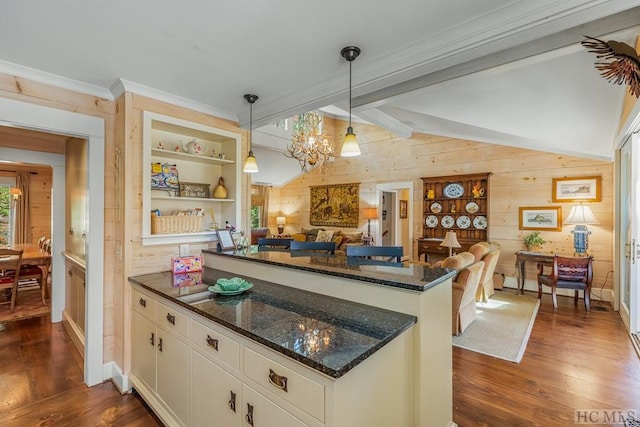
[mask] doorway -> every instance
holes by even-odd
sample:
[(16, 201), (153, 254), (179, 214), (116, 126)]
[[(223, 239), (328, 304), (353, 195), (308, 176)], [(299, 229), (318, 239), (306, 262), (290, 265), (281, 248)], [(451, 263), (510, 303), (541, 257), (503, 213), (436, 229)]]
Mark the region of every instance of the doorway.
[(380, 225), (377, 229), (374, 238), (377, 245), (394, 246), (403, 246), (403, 260), (413, 259), (413, 228), (412, 219), (413, 215), (412, 211), (413, 201), (413, 181), (406, 182), (401, 182), (381, 183), (376, 186), (378, 202), (380, 209), (379, 217)]
[[(24, 102), (0, 98), (0, 124), (20, 128), (85, 138), (89, 141), (88, 182), (89, 193), (99, 195), (87, 205), (86, 267), (87, 283), (85, 301), (86, 313), (86, 327), (84, 361), (84, 381), (89, 386), (101, 383), (104, 379), (103, 347), (104, 225), (104, 181), (105, 123), (103, 119)], [(65, 280), (65, 266), (62, 254), (65, 250), (65, 192), (64, 157), (57, 154), (2, 148), (0, 157), (4, 160), (42, 165), (53, 165), (52, 232), (52, 283), (62, 284)], [(53, 286), (51, 294), (51, 317), (53, 322), (61, 322), (65, 301), (65, 286)], [(90, 246), (89, 242), (97, 242)]]

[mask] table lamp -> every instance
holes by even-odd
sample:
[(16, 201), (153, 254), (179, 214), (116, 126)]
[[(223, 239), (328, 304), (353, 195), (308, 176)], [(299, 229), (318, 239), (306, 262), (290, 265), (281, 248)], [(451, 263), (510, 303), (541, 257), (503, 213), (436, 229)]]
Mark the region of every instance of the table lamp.
[(573, 206), (568, 217), (563, 223), (567, 225), (575, 225), (574, 229), (570, 232), (574, 235), (574, 254), (577, 256), (587, 256), (588, 240), (588, 236), (592, 232), (587, 228), (587, 224), (598, 224), (599, 222), (589, 206), (581, 205)]
[(457, 239), (456, 233), (452, 231), (448, 231), (450, 232), (447, 232), (443, 241), (440, 245), (441, 246), (450, 248), (449, 249), (449, 256), (452, 256), (452, 249), (455, 248), (460, 248), (461, 246)]
[[(363, 218), (367, 219), (368, 221), (368, 226), (367, 237), (371, 239), (370, 223), (371, 219), (377, 219), (378, 217), (378, 211), (376, 207), (370, 207), (368, 208), (364, 208), (363, 211)], [(369, 240), (365, 239), (362, 240), (367, 244), (369, 243)]]
[(278, 234), (283, 234), (284, 230), (284, 226), (286, 223), (286, 217), (282, 216), (278, 216), (276, 219)]

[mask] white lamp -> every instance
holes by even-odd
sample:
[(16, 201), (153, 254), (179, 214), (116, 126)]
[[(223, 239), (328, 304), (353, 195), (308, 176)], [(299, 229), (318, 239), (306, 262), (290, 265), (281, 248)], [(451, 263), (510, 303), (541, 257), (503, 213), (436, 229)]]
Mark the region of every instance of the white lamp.
[(588, 236), (592, 232), (587, 228), (587, 224), (598, 224), (599, 222), (589, 206), (581, 205), (573, 206), (568, 217), (563, 223), (567, 225), (575, 225), (574, 229), (571, 231), (574, 236), (574, 254), (578, 256), (586, 256), (588, 247)]
[(440, 245), (441, 246), (450, 248), (449, 249), (449, 256), (452, 256), (452, 249), (455, 248), (460, 248), (461, 246), (457, 239), (456, 233), (452, 231), (450, 231), (446, 233), (444, 240)]
[(248, 173), (255, 173), (259, 172), (256, 160), (252, 150), (252, 112), (253, 104), (260, 98), (256, 95), (250, 94), (245, 94), (244, 97), (246, 101), (250, 104), (250, 120), (249, 143), (249, 152), (247, 157), (243, 168), (243, 172)]
[(276, 221), (278, 232), (278, 234), (282, 234), (284, 231), (284, 226), (286, 223), (286, 217), (282, 216), (278, 216), (277, 218), (276, 216)]
[(353, 130), (351, 122), (352, 84), (352, 63), (359, 55), (361, 51), (357, 46), (349, 46), (341, 49), (341, 54), (345, 60), (349, 62), (349, 123), (342, 148), (341, 153), (341, 157), (352, 157), (361, 155), (361, 153), (356, 136)]

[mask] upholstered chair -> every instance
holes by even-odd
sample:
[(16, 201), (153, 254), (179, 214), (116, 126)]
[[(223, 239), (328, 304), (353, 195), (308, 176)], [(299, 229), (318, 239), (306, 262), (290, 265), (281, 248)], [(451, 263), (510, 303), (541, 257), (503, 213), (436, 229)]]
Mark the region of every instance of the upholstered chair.
[(442, 262), (442, 268), (449, 268), (457, 270), (459, 274), (453, 279), (452, 300), (452, 333), (455, 335), (461, 335), (467, 327), (477, 318), (475, 297), (484, 265), (483, 261), (475, 262), (474, 255), (466, 251), (447, 258)]
[(476, 262), (481, 260), (485, 263), (480, 282), (476, 292), (476, 301), (486, 302), (495, 292), (494, 285), (494, 276), (495, 270), (500, 254), (500, 250), (496, 249), (486, 242), (479, 242), (469, 247), (469, 252), (473, 254)]
[(551, 271), (545, 274), (545, 264), (538, 264), (538, 299), (542, 298), (542, 284), (551, 287), (553, 306), (557, 310), (557, 303), (556, 288), (574, 289), (574, 303), (577, 304), (580, 290), (584, 292), (584, 303), (586, 311), (590, 311), (590, 295), (593, 277), (592, 256), (581, 258), (575, 257), (563, 257), (555, 255), (552, 266)]

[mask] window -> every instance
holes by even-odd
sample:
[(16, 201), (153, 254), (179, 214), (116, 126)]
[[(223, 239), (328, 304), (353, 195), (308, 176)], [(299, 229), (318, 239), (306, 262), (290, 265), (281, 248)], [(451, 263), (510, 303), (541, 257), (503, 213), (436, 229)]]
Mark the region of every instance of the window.
[(13, 244), (15, 228), (15, 219), (10, 204), (10, 198), (9, 189), (13, 186), (15, 186), (15, 180), (12, 178), (4, 177), (0, 177), (0, 245), (8, 245)]
[(251, 228), (259, 228), (260, 226), (260, 216), (261, 206), (251, 206), (250, 214), (251, 222)]

